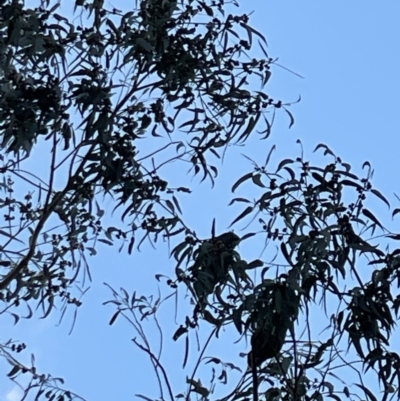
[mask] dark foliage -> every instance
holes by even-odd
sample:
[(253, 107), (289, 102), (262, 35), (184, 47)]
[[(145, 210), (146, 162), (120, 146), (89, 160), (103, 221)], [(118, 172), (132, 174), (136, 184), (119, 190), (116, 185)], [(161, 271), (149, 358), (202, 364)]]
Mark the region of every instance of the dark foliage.
[[(281, 101), (272, 99), (264, 89), (271, 75), (270, 69), (274, 61), (267, 54), (265, 37), (249, 25), (249, 15), (227, 14), (225, 0), (199, 1), (140, 0), (127, 11), (110, 7), (101, 0), (87, 1), (75, 0), (74, 19), (58, 14), (60, 3), (42, 0), (37, 7), (25, 5), (22, 0), (7, 0), (0, 3), (0, 173), (2, 177), (0, 207), (5, 211), (1, 234), (6, 240), (2, 247), (0, 298), (17, 322), (20, 318), (18, 310), (21, 304), (28, 308), (27, 319), (33, 316), (32, 304), (36, 303), (46, 318), (58, 302), (63, 316), (69, 306), (81, 307), (86, 280), (91, 277), (87, 255), (96, 255), (96, 244), (101, 243), (111, 246), (118, 242), (120, 251), (125, 248), (130, 254), (147, 239), (152, 245), (160, 239), (168, 239), (181, 234), (195, 237), (182, 220), (179, 198), (192, 192), (183, 185), (172, 186), (164, 176), (163, 165), (179, 160), (192, 173), (213, 184), (219, 169), (208, 160), (210, 156), (220, 158), (231, 144), (244, 143), (258, 125), (260, 136), (269, 137), (275, 109), (287, 110)], [(48, 382), (36, 373), (36, 367), (24, 368), (13, 362), (12, 379), (22, 370), (31, 372), (35, 380), (30, 388), (39, 388), (39, 396), (71, 398), (71, 394), (54, 390), (42, 393)], [(25, 167), (27, 162), (43, 147), (48, 150), (46, 177)], [(105, 226), (104, 219), (106, 212), (100, 207), (105, 196), (113, 202), (121, 224)], [(233, 252), (233, 244), (223, 239), (212, 244), (221, 254)], [(262, 59), (251, 58), (250, 51), (258, 45), (266, 57)], [(153, 150), (143, 156), (142, 142), (150, 139)], [(198, 276), (198, 281), (212, 288), (215, 280)], [(251, 90), (249, 83), (250, 74), (252, 82), (258, 80), (258, 91)], [(199, 289), (199, 297), (205, 302), (208, 290)], [(217, 281), (226, 276), (218, 266), (214, 266), (219, 274)], [(18, 195), (21, 183), (26, 196), (21, 200)], [(169, 149), (176, 149), (171, 159)], [(21, 236), (26, 230), (30, 236)]]
[[(373, 370), (385, 391), (383, 401), (400, 388), (400, 377), (396, 372), (400, 355), (392, 349), (390, 339), (398, 316), (399, 296), (392, 295), (393, 287), (398, 287), (399, 277), (398, 247), (389, 252), (386, 242), (399, 241), (400, 235), (387, 230), (366, 205), (367, 196), (371, 195), (388, 206), (389, 202), (380, 192), (372, 187), (371, 180), (373, 172), (367, 161), (362, 168), (368, 169), (365, 177), (361, 179), (326, 146), (321, 144), (316, 149), (324, 149), (326, 154), (333, 156), (334, 161), (324, 167), (313, 166), (302, 157), (282, 160), (275, 173), (255, 164), (254, 172), (246, 174), (233, 185), (233, 191), (250, 179), (259, 176), (253, 183), (265, 190), (255, 203), (242, 197), (232, 199), (249, 204), (234, 220), (234, 224), (245, 218), (252, 218), (251, 226), (255, 228), (256, 222), (251, 215), (262, 211), (269, 219), (258, 218), (259, 230), (246, 232), (241, 238), (241, 244), (251, 237), (263, 235), (267, 244), (277, 243), (281, 260), (279, 264), (244, 261), (236, 251), (231, 259), (230, 268), (214, 282), (210, 283), (206, 293), (212, 297), (201, 317), (215, 328), (216, 335), (227, 324), (233, 323), (240, 334), (250, 335), (251, 350), (248, 356), (248, 365), (260, 367), (259, 383), (266, 379), (271, 385), (268, 396), (271, 400), (278, 396), (287, 399), (323, 400), (323, 387), (329, 386), (328, 397), (342, 399), (334, 390), (334, 385), (325, 380), (323, 376), (336, 369), (334, 361), (340, 358), (343, 367), (353, 367), (340, 356), (342, 339), (346, 338), (349, 346), (358, 357), (365, 372)], [(318, 301), (326, 312), (329, 302), (337, 308), (325, 330), (329, 333), (327, 339), (318, 343), (312, 336), (312, 328), (307, 328), (310, 306)], [(184, 256), (189, 262), (192, 257), (196, 263), (205, 255), (200, 246), (195, 252), (187, 251), (194, 244), (177, 245), (173, 253), (181, 265)], [(360, 273), (360, 263), (375, 267), (370, 280), (365, 280)], [(186, 272), (177, 269), (178, 278), (187, 277), (184, 281), (190, 288), (193, 271), (190, 267)], [(248, 397), (248, 392), (240, 385), (225, 401), (235, 394), (235, 399)], [(358, 385), (371, 400), (377, 399), (361, 380)], [(313, 370), (323, 378), (312, 383), (305, 379)], [(185, 330), (177, 331), (177, 338), (197, 326), (189, 323)], [(257, 268), (260, 274), (256, 282), (247, 273)], [(306, 325), (305, 333), (295, 333), (302, 320)], [(370, 239), (366, 238), (366, 232), (374, 233), (379, 229), (381, 234)], [(347, 204), (342, 199), (354, 196), (354, 201)], [(274, 388), (272, 378), (276, 378), (281, 385)], [(279, 274), (270, 276), (274, 265)], [(400, 209), (394, 209), (393, 216), (397, 214)]]
[[(168, 161), (177, 160), (191, 164), (191, 171), (213, 181), (219, 170), (207, 161), (209, 154), (219, 157), (229, 144), (246, 141), (260, 119), (265, 121), (266, 128), (261, 134), (268, 136), (270, 128), (266, 113), (284, 106), (261, 91), (250, 91), (247, 79), (252, 73), (264, 87), (269, 78), (272, 59), (250, 59), (243, 56), (257, 37), (262, 48), (265, 38), (248, 25), (248, 15), (225, 15), (223, 0), (207, 2), (140, 1), (137, 9), (126, 12), (105, 8), (102, 1), (76, 2), (75, 9), (92, 18), (92, 24), (87, 20), (87, 26), (73, 23), (56, 12), (59, 6), (44, 0), (39, 8), (26, 9), (21, 1), (7, 1), (0, 11), (0, 24), (4, 29), (0, 41), (1, 66), (0, 89), (1, 145), (4, 155), (0, 171), (3, 175), (16, 173), (17, 167), (31, 156), (37, 143), (50, 142), (53, 156), (49, 158), (50, 180), (44, 185), (40, 176), (17, 173), (18, 177), (41, 194), (35, 207), (30, 192), (23, 203), (12, 197), (0, 201), (1, 208), (12, 204), (12, 214), (7, 218), (15, 220), (15, 209), (19, 211), (26, 224), (34, 227), (28, 251), (20, 255), (5, 253), (12, 267), (0, 281), (0, 288), (9, 301), (25, 302), (39, 296), (47, 316), (58, 296), (69, 304), (80, 305), (80, 300), (70, 296), (67, 290), (79, 275), (82, 264), (89, 271), (83, 252), (95, 253), (95, 247), (87, 242), (98, 241), (110, 245), (117, 241), (131, 253), (135, 243), (139, 247), (146, 238), (151, 241), (191, 232), (180, 217), (179, 195), (191, 192), (185, 186), (173, 187), (162, 176), (162, 167), (167, 161), (155, 163), (153, 156), (174, 145), (177, 156)], [(126, 227), (104, 227), (101, 220), (105, 213), (100, 207), (100, 198), (105, 195), (112, 197)], [(38, 252), (38, 245), (50, 218), (55, 214), (63, 224), (62, 230), (45, 237), (45, 245), (53, 250), (52, 256), (45, 261), (44, 252)], [(161, 145), (147, 157), (138, 157), (140, 141), (147, 138)], [(77, 112), (80, 118), (80, 124), (74, 124), (71, 118)], [(4, 189), (10, 193), (14, 191), (10, 180)], [(65, 183), (59, 190), (55, 190), (55, 181)], [(7, 234), (14, 241), (17, 234), (12, 230)], [(247, 35), (245, 40), (238, 35), (239, 28)]]
[[(220, 376), (213, 374), (209, 388), (196, 377), (208, 343), (230, 325), (236, 329), (238, 339), (250, 338), (251, 350), (247, 349), (248, 363), (266, 388), (260, 389), (245, 376), (223, 401), (244, 400), (259, 393), (268, 401), (315, 401), (361, 397), (373, 401), (378, 399), (363, 382), (362, 374), (375, 374), (383, 390), (381, 400), (400, 396), (400, 356), (391, 343), (399, 310), (399, 235), (386, 228), (365, 203), (370, 195), (390, 206), (385, 197), (372, 186), (372, 169), (367, 161), (363, 167), (368, 172), (361, 179), (325, 145), (316, 146), (333, 159), (324, 167), (314, 166), (303, 157), (282, 160), (273, 174), (267, 167), (271, 152), (263, 166), (257, 165), (233, 184), (232, 192), (251, 182), (262, 192), (254, 202), (244, 196), (233, 198), (231, 204), (247, 204), (233, 220), (232, 225), (251, 219), (246, 234), (239, 236), (231, 232), (216, 236), (214, 223), (209, 240), (201, 240), (183, 220), (179, 199), (192, 191), (183, 185), (171, 186), (161, 167), (172, 161), (185, 163), (193, 174), (214, 184), (219, 168), (209, 163), (210, 156), (220, 158), (230, 145), (243, 144), (262, 122), (260, 139), (269, 138), (275, 109), (283, 109), (293, 119), (285, 104), (264, 93), (274, 63), (265, 50), (265, 37), (249, 25), (249, 15), (226, 15), (227, 3), (222, 0), (139, 1), (134, 10), (107, 9), (102, 1), (75, 1), (75, 12), (80, 12), (86, 25), (56, 13), (59, 6), (43, 0), (40, 7), (28, 8), (19, 0), (0, 2), (0, 162), (3, 218), (0, 293), (4, 313), (10, 313), (18, 324), (20, 306), (27, 307), (26, 319), (34, 315), (32, 304), (40, 308), (45, 319), (59, 301), (63, 317), (68, 306), (81, 307), (85, 276), (91, 277), (86, 255), (95, 255), (97, 242), (111, 246), (116, 242), (130, 254), (147, 239), (152, 245), (159, 240), (182, 236), (170, 253), (176, 260), (175, 275), (165, 281), (172, 290), (168, 297), (176, 296), (183, 285), (191, 297), (191, 312), (176, 330), (173, 341), (185, 340), (184, 368), (194, 347), (189, 336), (203, 324), (211, 328), (211, 334), (191, 375), (186, 378), (188, 390), (175, 396), (158, 356), (152, 352), (140, 324), (156, 314), (162, 302), (122, 290), (122, 296), (112, 289), (117, 309), (109, 324), (128, 313), (141, 315), (132, 321), (144, 344), (135, 339), (134, 343), (150, 356), (160, 384), (163, 378), (169, 397), (191, 399), (195, 392), (202, 400), (209, 400), (217, 381), (227, 384), (227, 370), (241, 370), (233, 364), (211, 356), (206, 362), (222, 367)], [(2, 354), (12, 366), (8, 375), (11, 379), (28, 372), (32, 378), (25, 395), (34, 388), (38, 399), (72, 399), (77, 396), (58, 387), (63, 380), (37, 373), (36, 366), (21, 365), (11, 354), (24, 351), (26, 345), (8, 342), (0, 346)], [(244, 260), (238, 249), (253, 237), (263, 237), (266, 246), (276, 245), (278, 261)], [(309, 324), (311, 307), (318, 303), (325, 312), (333, 300), (337, 310), (331, 315), (323, 339), (316, 338)], [(50, 147), (46, 178), (24, 169), (25, 164), (35, 153), (38, 144)], [(104, 196), (114, 201), (122, 225), (105, 227), (101, 202)], [(334, 371), (352, 367), (359, 375), (359, 396), (343, 384)], [(155, 144), (155, 150), (142, 157), (141, 142), (147, 138)], [(248, 55), (257, 40), (265, 59), (256, 59)], [(356, 356), (359, 367), (343, 358), (348, 348)], [(18, 197), (15, 179), (24, 184), (25, 197)], [(262, 89), (253, 92), (249, 86), (250, 79), (257, 79)], [(159, 159), (164, 150), (174, 147), (175, 155)], [(368, 280), (360, 272), (365, 265), (373, 269)], [(55, 230), (50, 224), (50, 219), (58, 221)], [(71, 120), (77, 114), (78, 125)], [(336, 383), (327, 380), (336, 376)]]

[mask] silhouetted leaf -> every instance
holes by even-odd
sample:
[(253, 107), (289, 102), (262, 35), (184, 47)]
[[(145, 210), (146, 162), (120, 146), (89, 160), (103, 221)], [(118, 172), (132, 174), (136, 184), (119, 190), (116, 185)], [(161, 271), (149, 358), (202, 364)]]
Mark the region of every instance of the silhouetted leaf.
[(134, 395), (145, 400), (146, 401), (154, 401), (154, 400), (146, 396), (140, 394), (136, 394)]
[(242, 327), (241, 314), (241, 310), (239, 309), (234, 309), (232, 313), (232, 318), (235, 326), (239, 333), (240, 334), (242, 334)]
[(247, 173), (238, 180), (232, 187), (231, 191), (232, 191), (233, 194), (237, 188), (244, 182), (249, 179), (252, 178), (253, 174), (254, 173)]
[(185, 241), (175, 246), (175, 248), (171, 251), (170, 256), (173, 256), (177, 261), (179, 257), (179, 255), (181, 252), (183, 250), (188, 247), (188, 243)]
[(185, 339), (185, 350), (184, 359), (183, 363), (182, 368), (185, 368), (188, 360), (189, 346), (189, 336), (187, 335)]
[(258, 174), (253, 175), (252, 178), (253, 183), (254, 183), (259, 186), (263, 188), (265, 188), (265, 187), (261, 180), (261, 174), (258, 173)]
[(262, 113), (258, 112), (255, 119), (252, 115), (249, 119), (249, 122), (245, 130), (240, 136), (238, 139), (239, 144), (242, 140), (247, 140), (248, 137), (254, 129), (257, 124), (261, 114)]
[(249, 263), (248, 263), (245, 269), (247, 270), (256, 268), (260, 267), (264, 265), (264, 262), (260, 261), (262, 260), (257, 259), (253, 261)]
[(21, 369), (21, 367), (17, 365), (15, 365), (10, 371), (7, 375), (7, 376), (11, 378), (12, 377), (16, 375)]
[(98, 241), (106, 244), (110, 246), (114, 245), (113, 244), (113, 242), (106, 239), (99, 238)]
[(122, 310), (117, 310), (112, 317), (109, 322), (110, 327), (115, 321), (119, 315), (121, 311)]
[(239, 198), (241, 197), (237, 198), (233, 198), (229, 204), (228, 206), (234, 204), (232, 203), (238, 202), (251, 203), (251, 201), (247, 199), (243, 198)]
[(362, 389), (371, 401), (377, 401), (377, 399), (374, 395), (366, 386), (356, 383), (355, 383), (358, 387)]
[(340, 182), (343, 185), (351, 186), (356, 188), (361, 191), (363, 190), (363, 187), (359, 184), (355, 182), (345, 179)]
[(295, 120), (293, 115), (287, 108), (283, 107), (283, 108), (288, 115), (290, 119), (289, 129), (290, 128), (294, 125)]
[(318, 149), (322, 148), (326, 151), (324, 151), (324, 155), (330, 154), (331, 155), (336, 157), (335, 155), (330, 149), (327, 145), (321, 143), (317, 145), (313, 152), (315, 153)]
[(390, 204), (387, 200), (379, 191), (375, 189), (371, 189), (371, 192), (379, 198), (384, 202), (386, 203), (389, 208), (390, 208)]
[(250, 26), (243, 22), (240, 22), (240, 25), (244, 28), (245, 28), (248, 34), (249, 40), (250, 45), (252, 45), (252, 33), (256, 34), (258, 36), (263, 40), (266, 45), (267, 43), (267, 42), (264, 36), (259, 32)]
[(248, 233), (243, 236), (242, 236), (240, 241), (243, 242), (244, 240), (254, 236), (255, 235), (257, 234), (252, 232), (251, 232), (249, 233)]
[(17, 324), (20, 318), (17, 314), (13, 313), (10, 314), (14, 317), (14, 325)]
[(383, 227), (379, 221), (368, 209), (364, 208), (363, 207), (362, 213), (371, 220), (377, 225), (381, 228), (383, 229)]
[(249, 206), (238, 216), (238, 217), (234, 219), (234, 221), (230, 224), (229, 228), (230, 227), (237, 222), (253, 211), (253, 207)]
[(175, 209), (173, 203), (169, 200), (168, 199), (165, 201), (166, 205), (171, 212), (174, 213), (175, 213)]
[(268, 82), (271, 77), (272, 74), (270, 70), (266, 70), (264, 74), (265, 74), (264, 79), (262, 84), (263, 84), (264, 87)]
[(283, 160), (279, 163), (277, 170), (276, 171), (276, 172), (280, 171), (286, 164), (292, 163), (295, 161), (291, 159), (285, 159)]
[(281, 243), (280, 247), (283, 254), (283, 255), (290, 266), (292, 266), (292, 262), (288, 252), (286, 246), (284, 242), (281, 242)]
[(131, 255), (133, 250), (133, 247), (135, 242), (135, 238), (136, 237), (132, 236), (129, 243), (128, 248), (128, 254)]
[(273, 145), (270, 150), (267, 156), (266, 160), (264, 164), (264, 168), (266, 168), (270, 160), (270, 158), (273, 152), (276, 148), (276, 145)]
[(369, 161), (365, 161), (362, 166), (362, 170), (363, 169), (366, 167), (368, 167), (369, 172), (371, 169), (371, 165)]

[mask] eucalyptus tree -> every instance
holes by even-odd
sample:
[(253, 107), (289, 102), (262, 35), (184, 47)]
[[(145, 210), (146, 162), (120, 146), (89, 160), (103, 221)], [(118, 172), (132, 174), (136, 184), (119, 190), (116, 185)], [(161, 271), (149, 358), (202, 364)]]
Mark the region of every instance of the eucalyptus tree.
[[(0, 10), (0, 131), (2, 190), (0, 206), (3, 210), (0, 297), (4, 305), (3, 313), (10, 312), (17, 323), (21, 316), (20, 307), (28, 308), (27, 319), (33, 316), (33, 305), (39, 306), (46, 318), (57, 303), (63, 312), (70, 306), (80, 307), (82, 303), (79, 283), (90, 271), (87, 256), (95, 254), (97, 243), (115, 244), (130, 253), (145, 240), (156, 241), (158, 237), (168, 238), (193, 233), (181, 218), (180, 195), (192, 192), (184, 185), (171, 186), (162, 168), (172, 162), (179, 162), (203, 180), (214, 182), (218, 173), (218, 167), (211, 164), (210, 156), (220, 158), (231, 144), (245, 143), (257, 126), (265, 139), (270, 135), (273, 115), (276, 109), (286, 110), (292, 125), (293, 118), (285, 104), (270, 97), (265, 91), (275, 60), (267, 55), (265, 37), (252, 27), (246, 14), (234, 14), (236, 3), (222, 0), (198, 1), (141, 0), (131, 9), (110, 8), (102, 1), (75, 1), (73, 17), (61, 12), (60, 5), (67, 6), (71, 3), (43, 0), (36, 7), (18, 0), (2, 0)], [(55, 387), (45, 392), (51, 378), (37, 373), (35, 366), (24, 366), (11, 354), (23, 350), (24, 344), (2, 344), (2, 353), (13, 366), (9, 375), (13, 380), (22, 372), (31, 372), (32, 382), (27, 390), (36, 387), (40, 394), (71, 396)], [(103, 221), (109, 213), (101, 208), (104, 197), (111, 199), (122, 220), (108, 227)], [(266, 57), (254, 58), (251, 54), (256, 46)], [(149, 144), (152, 150), (143, 156), (143, 143)], [(260, 90), (252, 90), (249, 79), (254, 82)]]
[[(168, 278), (161, 274), (156, 277), (169, 288), (165, 300), (187, 290), (190, 301), (183, 305), (193, 311), (178, 326), (171, 341), (181, 341), (183, 352), (182, 366), (189, 370), (180, 387), (173, 386), (163, 365), (163, 357), (152, 352), (141, 323), (143, 318), (153, 316), (156, 321), (163, 304), (159, 298), (155, 300), (129, 293), (124, 288), (120, 293), (112, 289), (117, 310), (111, 320), (112, 325), (120, 314), (134, 324), (141, 340), (134, 341), (151, 358), (160, 387), (160, 394), (138, 394), (143, 399), (216, 399), (220, 401), (247, 400), (341, 400), (352, 399), (378, 400), (398, 399), (400, 389), (399, 354), (396, 350), (395, 328), (400, 304), (399, 285), (400, 250), (397, 245), (400, 234), (385, 227), (368, 205), (373, 199), (390, 209), (390, 204), (384, 195), (372, 185), (373, 171), (369, 162), (363, 164), (364, 174), (360, 177), (325, 144), (318, 144), (314, 151), (323, 151), (331, 160), (324, 166), (313, 165), (304, 155), (303, 149), (300, 157), (283, 159), (274, 169), (267, 167), (270, 157), (262, 164), (253, 161), (253, 169), (232, 183), (232, 203), (248, 204), (232, 221), (233, 228), (246, 221), (245, 233), (240, 236), (232, 232), (216, 236), (214, 223), (209, 240), (199, 240), (190, 234), (172, 250), (171, 255), (176, 261), (175, 275)], [(240, 365), (237, 358), (223, 359), (217, 354), (207, 354), (210, 343), (222, 341), (219, 336), (231, 328), (224, 342), (230, 339), (232, 350), (235, 343), (248, 339), (248, 354)], [(240, 247), (258, 238), (264, 240), (269, 259), (248, 261), (240, 256)], [(208, 327), (210, 335), (197, 350), (196, 340), (198, 331)], [(245, 198), (251, 184), (261, 192), (255, 201)], [(209, 366), (211, 382), (206, 384), (200, 367)], [(228, 376), (241, 371), (240, 379), (234, 386)], [(391, 218), (400, 213), (400, 208), (393, 208)], [(187, 366), (190, 358), (196, 359), (194, 366)]]

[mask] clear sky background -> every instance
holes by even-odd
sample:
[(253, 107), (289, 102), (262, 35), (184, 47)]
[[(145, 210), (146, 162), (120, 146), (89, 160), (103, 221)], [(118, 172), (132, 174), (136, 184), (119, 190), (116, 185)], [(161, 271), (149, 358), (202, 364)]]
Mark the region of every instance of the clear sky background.
[[(302, 101), (290, 108), (296, 119), (295, 125), (288, 131), (289, 119), (281, 112), (268, 140), (260, 142), (255, 134), (246, 148), (231, 148), (223, 166), (219, 167), (220, 175), (218, 185), (213, 190), (208, 183), (198, 184), (198, 179), (187, 178), (186, 184), (194, 191), (181, 204), (187, 224), (195, 229), (200, 238), (209, 238), (212, 219), (216, 216), (218, 233), (224, 233), (241, 208), (227, 206), (232, 197), (229, 189), (239, 177), (252, 169), (251, 165), (240, 153), (246, 154), (262, 164), (272, 145), (278, 146), (270, 162), (273, 168), (281, 159), (298, 157), (300, 149), (295, 140), (301, 139), (311, 163), (323, 166), (330, 160), (312, 152), (318, 143), (326, 143), (342, 160), (351, 164), (355, 172), (361, 174), (362, 163), (367, 159), (375, 169), (374, 186), (387, 196), (397, 208), (392, 192), (400, 193), (398, 158), (400, 124), (399, 103), (400, 86), (398, 41), (400, 37), (400, 2), (393, 0), (381, 2), (367, 0), (337, 1), (278, 1), (242, 0), (239, 13), (254, 11), (249, 23), (266, 36), (271, 57), (279, 57), (279, 63), (302, 75), (302, 79), (278, 67), (273, 67), (273, 75), (266, 89), (267, 93), (284, 101), (294, 101), (301, 95)], [(130, 293), (135, 290), (144, 295), (157, 294), (158, 288), (154, 274), (173, 274), (174, 262), (168, 259), (167, 244), (158, 243), (156, 252), (145, 242), (141, 252), (135, 251), (132, 256), (117, 251), (117, 247), (100, 246), (98, 256), (89, 258), (93, 281), (80, 309), (74, 332), (69, 336), (72, 309), (61, 325), (57, 326), (59, 315), (55, 314), (46, 320), (35, 319), (23, 321), (13, 328), (13, 318), (3, 314), (1, 341), (10, 338), (23, 340), (29, 347), (20, 358), (28, 362), (33, 351), (39, 371), (65, 378), (66, 387), (90, 400), (136, 399), (135, 394), (140, 393), (157, 398), (156, 383), (148, 358), (130, 341), (136, 334), (128, 322), (118, 319), (111, 328), (107, 323), (115, 310), (112, 306), (102, 306), (103, 302), (112, 298), (112, 294), (102, 283), (107, 282), (117, 290), (122, 286)], [(159, 320), (165, 325), (165, 350), (163, 361), (170, 374), (175, 394), (186, 390), (185, 377), (191, 370), (182, 371), (184, 347), (183, 340), (173, 344), (170, 338), (176, 327), (172, 320), (174, 304), (169, 302)], [(238, 354), (249, 350), (243, 342), (232, 348), (232, 333), (222, 333), (222, 340), (214, 343), (207, 354), (224, 358), (245, 368), (245, 362)], [(4, 377), (10, 366), (0, 359), (0, 401), (16, 401), (20, 399), (19, 389)], [(383, 202), (373, 202), (373, 211), (395, 230), (398, 223), (392, 224)], [(262, 241), (256, 249), (242, 249), (245, 259), (258, 258), (263, 245)], [(261, 195), (252, 187), (240, 188), (239, 195), (251, 198)], [(30, 167), (39, 173), (46, 171), (45, 166), (32, 158)], [(164, 177), (181, 173), (174, 164), (166, 168)], [(106, 6), (127, 9), (125, 0), (115, 0)], [(156, 347), (158, 339), (154, 326), (149, 325), (149, 336)], [(71, 15), (70, 1), (65, 0), (59, 13)], [(312, 320), (316, 322), (323, 316), (316, 307)], [(178, 320), (188, 312), (181, 308)], [(169, 290), (161, 285), (161, 291), (165, 296)], [(239, 376), (232, 376), (230, 384), (234, 384)], [(244, 224), (233, 227), (239, 233)], [(204, 338), (207, 330), (203, 330), (200, 337)], [(268, 250), (262, 259), (268, 259)]]

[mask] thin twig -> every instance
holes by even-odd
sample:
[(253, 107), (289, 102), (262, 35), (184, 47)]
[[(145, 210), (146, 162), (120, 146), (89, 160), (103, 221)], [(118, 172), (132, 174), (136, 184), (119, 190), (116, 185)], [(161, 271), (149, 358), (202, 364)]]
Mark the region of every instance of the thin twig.
[(136, 341), (135, 337), (132, 341), (141, 349), (149, 355), (156, 364), (161, 370), (163, 374), (165, 382), (166, 382), (171, 400), (172, 401), (174, 401), (174, 397), (173, 394), (172, 389), (169, 382), (168, 377), (163, 366), (162, 365), (156, 357), (149, 349), (144, 347)]

